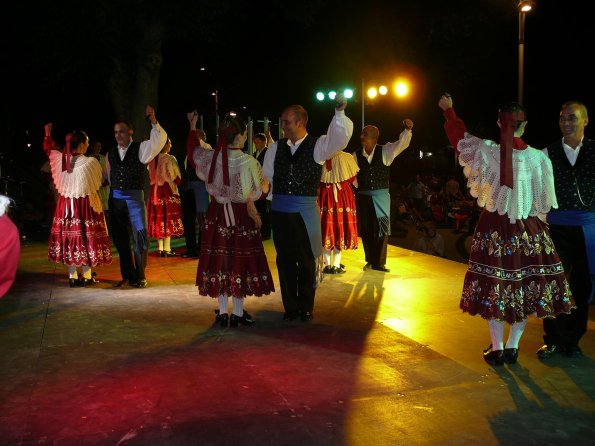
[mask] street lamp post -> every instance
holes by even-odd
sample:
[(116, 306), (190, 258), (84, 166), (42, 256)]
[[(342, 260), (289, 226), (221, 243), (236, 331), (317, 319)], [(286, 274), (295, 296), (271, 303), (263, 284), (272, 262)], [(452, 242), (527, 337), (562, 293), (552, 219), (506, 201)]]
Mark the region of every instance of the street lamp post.
[(525, 21), (527, 12), (532, 10), (534, 2), (531, 0), (520, 0), (518, 4), (519, 21), (518, 38), (518, 103), (523, 104), (524, 69), (524, 55), (525, 33)]

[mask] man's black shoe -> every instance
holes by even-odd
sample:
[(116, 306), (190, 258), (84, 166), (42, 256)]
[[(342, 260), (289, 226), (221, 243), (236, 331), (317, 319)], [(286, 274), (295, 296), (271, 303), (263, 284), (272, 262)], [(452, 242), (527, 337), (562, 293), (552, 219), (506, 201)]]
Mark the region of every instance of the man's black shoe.
[(313, 318), (312, 312), (308, 311), (302, 311), (301, 314), (300, 319), (303, 321), (311, 321)]
[(287, 311), (284, 313), (283, 320), (284, 321), (292, 321), (296, 319), (298, 317), (299, 313), (296, 311)]
[(583, 353), (580, 347), (578, 346), (571, 346), (566, 348), (564, 354), (568, 357), (579, 358), (583, 357)]
[(185, 258), (197, 258), (199, 257), (197, 252), (189, 251), (185, 253), (180, 257)]
[(541, 359), (547, 359), (553, 356), (557, 353), (563, 353), (563, 349), (560, 347), (556, 345), (548, 345), (546, 344), (541, 347), (536, 353), (538, 358)]

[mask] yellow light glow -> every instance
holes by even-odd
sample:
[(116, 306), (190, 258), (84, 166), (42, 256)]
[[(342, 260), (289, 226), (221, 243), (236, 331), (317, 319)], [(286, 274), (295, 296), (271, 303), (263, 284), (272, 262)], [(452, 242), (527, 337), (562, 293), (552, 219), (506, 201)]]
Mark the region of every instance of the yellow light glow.
[(400, 98), (405, 97), (409, 94), (409, 88), (410, 90), (409, 83), (405, 80), (398, 80), (394, 83), (393, 88), (393, 90), (395, 95)]
[(371, 99), (375, 98), (377, 96), (378, 92), (376, 88), (374, 87), (372, 87), (367, 90), (367, 96)]

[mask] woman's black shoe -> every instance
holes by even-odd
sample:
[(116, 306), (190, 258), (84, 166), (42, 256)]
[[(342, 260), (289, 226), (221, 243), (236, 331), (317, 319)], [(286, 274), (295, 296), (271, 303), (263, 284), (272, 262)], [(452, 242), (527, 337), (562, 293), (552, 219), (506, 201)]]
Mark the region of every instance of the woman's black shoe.
[(492, 344), (485, 351), (484, 349), (483, 355), (485, 362), (493, 366), (498, 366), (504, 364), (504, 355), (503, 350), (492, 350)]
[(215, 310), (216, 315), (215, 322), (216, 323), (223, 327), (227, 327), (228, 325), (229, 317), (227, 313), (223, 314), (219, 314), (219, 310)]
[(514, 364), (517, 362), (518, 354), (518, 348), (505, 348), (503, 352), (503, 358), (505, 363), (510, 364)]
[(242, 317), (240, 317), (234, 314), (231, 315), (230, 322), (230, 327), (236, 327), (240, 324), (245, 325), (250, 325), (255, 323), (255, 319), (254, 321), (251, 316), (248, 312), (244, 311)]
[(69, 287), (72, 288), (77, 287), (79, 286), (79, 282), (78, 279), (70, 278), (69, 279)]

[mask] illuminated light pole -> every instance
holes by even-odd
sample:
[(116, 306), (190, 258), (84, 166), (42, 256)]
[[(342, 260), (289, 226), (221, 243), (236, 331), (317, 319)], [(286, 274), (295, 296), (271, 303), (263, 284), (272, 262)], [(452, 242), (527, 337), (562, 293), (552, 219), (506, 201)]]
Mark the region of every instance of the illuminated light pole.
[(534, 3), (532, 0), (520, 0), (518, 4), (519, 19), (518, 40), (518, 103), (523, 104), (524, 71), (524, 52), (525, 30), (525, 19), (528, 12), (532, 10)]

